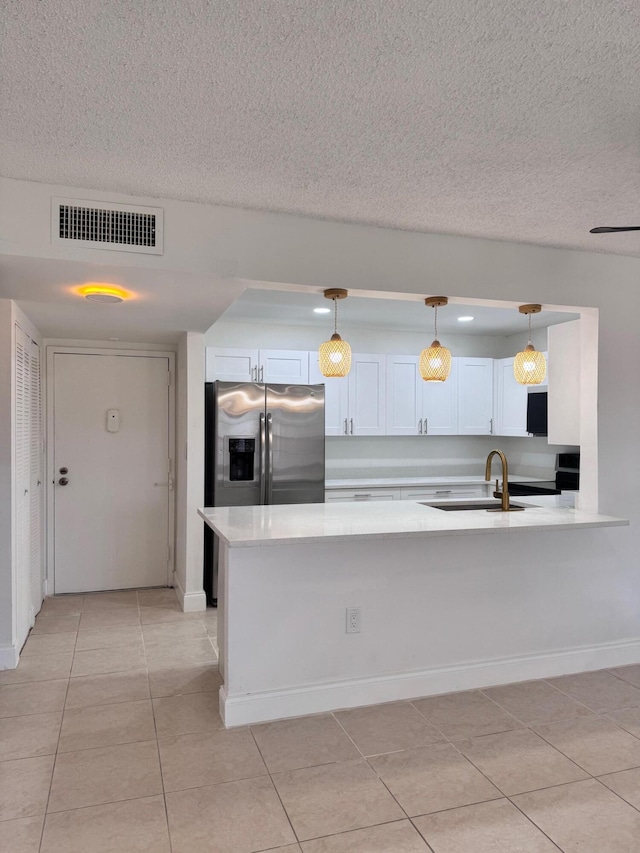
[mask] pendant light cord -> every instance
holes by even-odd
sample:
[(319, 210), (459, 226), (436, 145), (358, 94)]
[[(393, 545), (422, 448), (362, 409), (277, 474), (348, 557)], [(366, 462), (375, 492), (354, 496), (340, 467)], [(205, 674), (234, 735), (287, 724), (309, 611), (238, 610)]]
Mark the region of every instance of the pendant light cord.
[(434, 335), (436, 341), (438, 339), (437, 326), (437, 319), (438, 305), (434, 305)]
[(337, 307), (338, 301), (337, 297), (334, 297), (333, 302), (334, 300), (334, 334), (337, 334)]
[(531, 328), (531, 313), (529, 313), (528, 316), (529, 335), (528, 336), (528, 345), (531, 345), (531, 337), (532, 333)]

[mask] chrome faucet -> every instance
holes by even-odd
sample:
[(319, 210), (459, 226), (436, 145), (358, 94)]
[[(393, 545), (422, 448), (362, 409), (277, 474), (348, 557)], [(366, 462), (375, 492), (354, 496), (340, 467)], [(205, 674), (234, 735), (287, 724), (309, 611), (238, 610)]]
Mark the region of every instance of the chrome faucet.
[(486, 461), (485, 478), (487, 481), (491, 481), (491, 468), (492, 460), (495, 455), (499, 455), (502, 465), (502, 492), (499, 491), (498, 482), (496, 478), (496, 489), (493, 494), (494, 497), (501, 497), (501, 505), (500, 509), (496, 508), (487, 511), (500, 511), (505, 512), (522, 510), (524, 507), (514, 506), (510, 506), (510, 500), (508, 490), (508, 463), (505, 455), (500, 449), (494, 449), (489, 454)]

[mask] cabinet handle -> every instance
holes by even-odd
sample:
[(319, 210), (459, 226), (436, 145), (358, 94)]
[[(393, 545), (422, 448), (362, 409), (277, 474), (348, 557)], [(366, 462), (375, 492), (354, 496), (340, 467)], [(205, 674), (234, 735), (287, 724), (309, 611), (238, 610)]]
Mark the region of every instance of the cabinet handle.
[(422, 424), (423, 422), (421, 418), (419, 421), (419, 433), (421, 436), (422, 432)]
[(493, 432), (493, 418), (491, 418), (490, 421), (490, 433), (492, 436)]
[(355, 494), (354, 497), (355, 500), (366, 500), (371, 498), (372, 497), (371, 493), (366, 493), (368, 494)]
[(264, 381), (263, 380), (263, 378), (264, 366), (261, 366), (260, 369), (260, 382)]
[(426, 417), (424, 419), (424, 433), (422, 434), (427, 435), (428, 433), (428, 421)]
[(450, 489), (446, 489), (448, 490), (437, 490), (436, 489), (435, 494), (448, 494), (452, 493), (452, 490)]
[(350, 434), (353, 435), (353, 418), (351, 418), (350, 421)]
[(348, 435), (348, 421), (346, 417), (344, 420), (344, 434), (347, 435)]
[(254, 366), (251, 370), (252, 380), (253, 382), (257, 381), (257, 367)]

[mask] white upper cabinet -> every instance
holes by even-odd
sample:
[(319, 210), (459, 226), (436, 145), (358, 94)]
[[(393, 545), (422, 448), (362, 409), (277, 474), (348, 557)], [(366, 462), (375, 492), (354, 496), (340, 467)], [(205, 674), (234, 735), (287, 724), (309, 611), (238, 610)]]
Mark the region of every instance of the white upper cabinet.
[(348, 435), (348, 377), (326, 377), (321, 373), (318, 365), (317, 352), (309, 352), (309, 384), (325, 384), (325, 434), (329, 436)]
[(420, 378), (423, 400), (423, 421), (422, 434), (427, 435), (458, 435), (459, 406), (458, 397), (459, 373), (459, 359), (454, 357), (449, 377), (443, 382), (426, 382)]
[(386, 435), (420, 435), (423, 418), (423, 385), (426, 385), (420, 377), (417, 356), (409, 356), (391, 355), (386, 357), (386, 382), (387, 386)]
[(458, 435), (487, 435), (492, 433), (493, 409), (493, 358), (484, 358), (461, 357), (457, 359), (458, 372)]
[(264, 382), (286, 384), (307, 384), (309, 380), (309, 365), (310, 355), (308, 351), (277, 350), (259, 350), (259, 357), (260, 366), (259, 371), (259, 381)]
[(205, 377), (206, 381), (267, 382), (285, 384), (307, 384), (309, 380), (309, 353), (305, 351), (279, 350), (266, 350), (220, 347), (206, 347)]
[(528, 387), (517, 382), (513, 371), (514, 357), (494, 360), (495, 380), (495, 397), (494, 430), (495, 434), (505, 436), (528, 436), (526, 428)]
[(258, 349), (207, 347), (205, 353), (205, 381), (212, 382), (217, 380), (226, 381), (248, 382), (256, 381), (256, 373), (258, 365)]
[(359, 354), (353, 353), (351, 368), (348, 378), (348, 430), (350, 435), (386, 435), (386, 394), (385, 355), (375, 354)]

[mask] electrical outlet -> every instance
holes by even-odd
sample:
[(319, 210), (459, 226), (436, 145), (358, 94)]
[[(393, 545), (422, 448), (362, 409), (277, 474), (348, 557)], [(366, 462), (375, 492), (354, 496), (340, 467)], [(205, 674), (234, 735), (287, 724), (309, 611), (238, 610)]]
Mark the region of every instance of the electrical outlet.
[(350, 607), (346, 609), (346, 633), (361, 633), (361, 608), (357, 607)]

